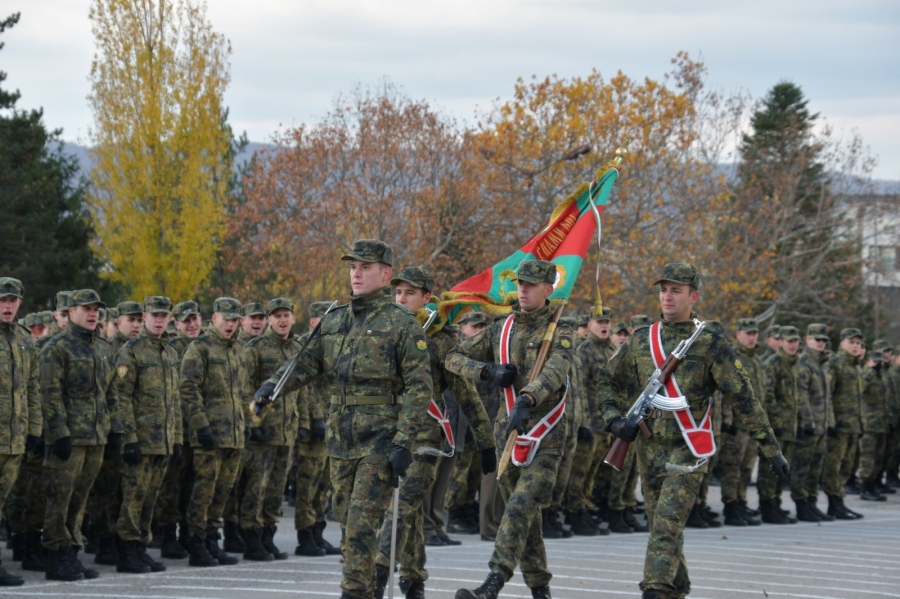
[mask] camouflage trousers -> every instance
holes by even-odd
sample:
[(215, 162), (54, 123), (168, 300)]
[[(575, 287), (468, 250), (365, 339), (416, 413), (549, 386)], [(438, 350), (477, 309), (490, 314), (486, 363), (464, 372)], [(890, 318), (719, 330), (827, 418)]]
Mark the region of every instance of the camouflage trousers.
[(576, 427), (570, 427), (557, 475), (551, 499), (550, 507), (555, 508), (561, 508), (566, 499), (569, 481), (576, 456), (577, 448), (579, 444), (576, 431), (572, 430)]
[(858, 435), (849, 433), (838, 432), (835, 437), (827, 437), (827, 453), (824, 466), (823, 478), (824, 490), (828, 496), (844, 497), (844, 486), (849, 479), (854, 469), (858, 447)]
[(222, 527), (225, 504), (237, 477), (241, 461), (242, 450), (231, 448), (206, 449), (193, 447), (193, 458), (194, 483), (186, 512), (186, 519), (191, 535), (205, 532), (207, 527), (217, 529)]
[(123, 498), (116, 527), (118, 537), (125, 541), (139, 541), (150, 532), (153, 513), (157, 498), (169, 461), (169, 455), (147, 455), (142, 457), (140, 464), (132, 465), (122, 462), (121, 488)]
[(122, 501), (121, 485), (122, 467), (123, 463), (121, 453), (117, 452), (111, 456), (103, 458), (103, 462), (90, 492), (86, 511), (90, 519), (90, 523), (94, 534), (99, 537), (111, 537), (116, 535), (116, 526)]
[(684, 526), (697, 498), (702, 480), (707, 471), (707, 464), (692, 472), (667, 471), (665, 467), (667, 462), (683, 466), (692, 466), (698, 461), (681, 439), (667, 441), (654, 436), (649, 439), (639, 436), (637, 440), (637, 460), (642, 486), (650, 535), (647, 545), (644, 568), (644, 577), (639, 587), (644, 591), (655, 590), (677, 597), (683, 597), (690, 593), (690, 583), (687, 566), (683, 551), (683, 536)]
[[(757, 488), (760, 501), (776, 500), (780, 498), (784, 489), (784, 483), (780, 481), (772, 471), (767, 460), (761, 460), (758, 470), (757, 479)], [(779, 440), (782, 453), (787, 460), (789, 464), (793, 465), (793, 452), (794, 440)]]
[[(548, 568), (541, 526), (541, 509), (550, 505), (552, 490), (562, 456), (539, 449), (532, 462), (527, 468), (510, 465), (499, 482), (501, 494), (507, 504), (497, 532), (494, 550), (489, 563), (491, 572), (501, 575), (505, 581), (510, 580), (518, 564), (527, 586), (533, 588), (549, 585), (552, 575)], [(498, 449), (498, 461), (503, 449), (502, 444)]]
[(885, 452), (887, 437), (887, 433), (870, 433), (866, 432), (860, 437), (859, 446), (859, 477), (860, 481), (866, 483), (875, 481), (879, 479), (881, 474), (884, 463)]
[(93, 445), (91, 446), (73, 446), (71, 456), (66, 460), (60, 460), (53, 452), (50, 446), (46, 447), (42, 474), (45, 486), (46, 504), (42, 537), (42, 546), (52, 551), (57, 551), (62, 547), (69, 544), (79, 547), (84, 545), (81, 529), (90, 490), (103, 462), (104, 445)]
[[(611, 468), (609, 492), (607, 498), (609, 509), (615, 511), (622, 511), (635, 505), (634, 492), (634, 488), (636, 485), (637, 453), (635, 443), (631, 443), (627, 451), (622, 469), (618, 472)], [(629, 484), (631, 488), (629, 493)]]
[(190, 446), (184, 444), (181, 455), (176, 461), (171, 461), (166, 469), (154, 512), (156, 519), (160, 526), (168, 526), (184, 522), (187, 506), (193, 486), (193, 452)]
[(612, 436), (607, 433), (599, 433), (601, 440), (596, 449), (594, 460), (598, 459), (596, 472), (593, 478), (593, 485), (592, 492), (589, 496), (597, 507), (608, 506), (608, 499), (612, 477), (615, 471), (612, 467), (604, 463), (604, 459), (612, 444)]
[(814, 434), (795, 440), (793, 447), (793, 458), (790, 463), (790, 475), (791, 497), (794, 501), (802, 501), (810, 497), (815, 498), (818, 494), (819, 481), (821, 477), (827, 446), (825, 435), (818, 435)]
[(23, 458), (22, 454), (15, 455), (7, 454), (0, 454), (0, 513), (2, 513), (6, 501), (17, 480), (17, 475)]
[(238, 463), (238, 470), (234, 482), (226, 500), (225, 507), (223, 511), (223, 521), (238, 524), (241, 518), (240, 511), (246, 489), (246, 474), (244, 468), (245, 453), (243, 449), (239, 453), (241, 456)]
[[(444, 502), (448, 486), (456, 465), (457, 456), (455, 453), (451, 458), (442, 457), (438, 459), (435, 470), (435, 479), (423, 501), (423, 534), (426, 539), (434, 535), (446, 536), (446, 532), (444, 528)], [(489, 477), (482, 477), (482, 485), (484, 479)]]
[(352, 596), (368, 597), (372, 595), (375, 572), (375, 563), (378, 541), (377, 534), (380, 520), (390, 505), (393, 488), (391, 484), (391, 469), (387, 454), (374, 453), (359, 459), (346, 459), (330, 458), (330, 469), (333, 488), (333, 509), (345, 533), (342, 549), (344, 561), (341, 588)]
[(886, 461), (885, 470), (889, 478), (897, 477), (900, 470), (900, 426), (891, 427), (891, 431), (888, 435), (886, 451)]
[(331, 491), (331, 479), (329, 475), (327, 449), (324, 441), (307, 442), (295, 444), (295, 469), (296, 503), (294, 524), (296, 530), (303, 530), (325, 520), (325, 506)]
[(736, 435), (724, 434), (719, 456), (719, 462), (722, 471), (721, 484), (721, 491), (723, 502), (728, 503), (738, 500), (746, 501), (746, 492), (752, 477), (752, 473), (758, 449), (758, 442), (751, 440), (749, 433), (745, 428), (739, 428)]
[(599, 442), (599, 435), (595, 435), (593, 441), (589, 442), (578, 441), (575, 451), (566, 491), (566, 502), (567, 510), (571, 512), (592, 511), (596, 508), (591, 499), (591, 494), (593, 487), (593, 476), (595, 476), (595, 461), (596, 447)]
[(505, 504), (499, 488), (499, 484), (495, 474), (491, 474), (483, 476), (479, 494), (479, 518), (480, 534), (489, 537), (496, 537), (497, 532), (505, 510)]
[(714, 437), (717, 450), (715, 454), (709, 458), (707, 466), (707, 473), (703, 478), (698, 495), (698, 500), (703, 503), (706, 503), (708, 498), (708, 492), (711, 480), (713, 470), (718, 467), (720, 456), (720, 448), (722, 447), (721, 434), (716, 433)]
[(446, 507), (451, 510), (458, 509), (474, 504), (476, 495), (481, 482), (480, 454), (477, 450), (474, 443), (467, 443), (462, 454), (458, 454), (456, 469), (450, 481), (445, 499)]
[(6, 514), (12, 533), (40, 533), (43, 524), (44, 512), (46, 501), (42, 476), (43, 452), (26, 452), (19, 466), (17, 476), (6, 502)]
[(243, 462), (243, 469), (246, 485), (240, 511), (240, 527), (247, 529), (277, 524), (282, 514), (282, 506), (287, 478), (291, 465), (293, 446), (267, 445), (252, 443), (244, 449)]

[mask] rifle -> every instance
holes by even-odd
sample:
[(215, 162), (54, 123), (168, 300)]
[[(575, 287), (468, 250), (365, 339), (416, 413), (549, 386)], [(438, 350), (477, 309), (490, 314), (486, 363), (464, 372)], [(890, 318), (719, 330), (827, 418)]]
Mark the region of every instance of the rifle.
[[(658, 395), (659, 388), (663, 387), (680, 363), (690, 347), (707, 324), (694, 318), (695, 331), (688, 339), (682, 340), (676, 348), (654, 372), (650, 377), (646, 387), (625, 416), (632, 423), (637, 424), (645, 438), (650, 438), (652, 434), (645, 420), (655, 408), (671, 411), (687, 408), (688, 404), (684, 397), (674, 398), (668, 398)], [(605, 457), (604, 462), (619, 472), (622, 468), (630, 442), (616, 438)]]

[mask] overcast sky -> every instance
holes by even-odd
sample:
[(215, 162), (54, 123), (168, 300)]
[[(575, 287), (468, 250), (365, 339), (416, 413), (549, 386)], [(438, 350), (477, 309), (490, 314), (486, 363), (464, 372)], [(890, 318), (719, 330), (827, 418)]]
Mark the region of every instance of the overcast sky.
[[(900, 1), (896, 0), (637, 0), (614, 2), (603, 0), (458, 0), (450, 2), (392, 0), (208, 0), (209, 16), (215, 28), (232, 41), (232, 82), (225, 96), (235, 131), (246, 131), (252, 141), (266, 141), (279, 127), (317, 120), (329, 110), (334, 96), (361, 84), (374, 84), (387, 77), (413, 98), (426, 100), (470, 123), (476, 110), (489, 108), (495, 98), (509, 98), (517, 76), (585, 76), (595, 67), (608, 77), (620, 69), (633, 78), (658, 77), (670, 68), (670, 59), (683, 49), (708, 65), (708, 86), (727, 92), (744, 90), (759, 98), (781, 79), (801, 85), (813, 109), (839, 130), (857, 129), (879, 161), (875, 177), (900, 180)], [(85, 99), (93, 44), (87, 13), (91, 0), (0, 0), (0, 17), (20, 10), (21, 23), (1, 36), (6, 45), (0, 53), (0, 69), (9, 73), (5, 87), (21, 90), (20, 108), (44, 107), (47, 126), (64, 128), (64, 139), (85, 143), (92, 118)]]

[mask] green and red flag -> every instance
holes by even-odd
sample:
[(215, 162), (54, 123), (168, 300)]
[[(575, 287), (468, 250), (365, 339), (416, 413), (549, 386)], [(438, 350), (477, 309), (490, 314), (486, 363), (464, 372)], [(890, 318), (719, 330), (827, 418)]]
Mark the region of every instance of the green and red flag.
[(512, 281), (521, 261), (537, 259), (551, 261), (557, 266), (557, 282), (549, 300), (567, 300), (571, 294), (591, 241), (600, 223), (600, 216), (604, 209), (618, 175), (619, 157), (599, 171), (594, 182), (582, 184), (556, 207), (547, 222), (516, 252), (480, 273), (457, 284), (449, 291), (443, 293), (437, 307), (439, 313), (436, 323), (438, 327), (454, 323), (465, 313), (475, 308), (495, 314), (509, 314), (517, 296), (516, 282)]

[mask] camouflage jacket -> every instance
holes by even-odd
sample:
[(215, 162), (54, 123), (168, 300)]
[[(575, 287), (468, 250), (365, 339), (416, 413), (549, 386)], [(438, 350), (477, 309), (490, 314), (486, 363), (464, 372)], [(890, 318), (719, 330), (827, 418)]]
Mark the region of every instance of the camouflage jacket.
[(246, 333), (243, 328), (239, 326), (238, 330), (233, 336), (236, 343), (242, 346), (246, 346), (250, 341), (256, 338)]
[(4, 426), (0, 427), (0, 454), (9, 455), (24, 454), (26, 435), (40, 436), (42, 429), (42, 422), (38, 359), (30, 333), (23, 327), (15, 323), (0, 323), (0, 411), (4, 416), (6, 421)]
[(831, 376), (830, 388), (836, 427), (839, 432), (857, 435), (861, 433), (860, 412), (862, 385), (859, 369), (859, 360), (841, 348), (829, 361), (829, 369)]
[(871, 368), (864, 367), (861, 374), (863, 390), (860, 407), (860, 419), (863, 433), (873, 433), (877, 434), (889, 432), (890, 412), (888, 406), (888, 382), (882, 371), (877, 371)]
[[(287, 360), (291, 359), (299, 350), (301, 345), (295, 337), (291, 336), (283, 340), (270, 328), (260, 335), (249, 339), (243, 350), (247, 369), (245, 396), (245, 417), (248, 423), (254, 421), (255, 417), (250, 406), (256, 390)], [(298, 406), (298, 390), (280, 394), (263, 414), (260, 426), (263, 436), (263, 445), (293, 446), (297, 437), (299, 412), (307, 413), (307, 406)]]
[(117, 356), (115, 385), (116, 395), (115, 407), (117, 432), (123, 433), (123, 444), (139, 443), (142, 455), (171, 455), (175, 444), (183, 444), (181, 404), (178, 392), (180, 362), (177, 351), (168, 345), (166, 339), (154, 338), (143, 327), (139, 335), (131, 339), (122, 347)]
[(58, 335), (42, 349), (40, 356), (40, 381), (45, 440), (49, 446), (64, 437), (70, 437), (72, 445), (104, 445), (111, 428), (110, 405), (115, 403), (114, 374), (114, 359), (110, 343), (71, 322), (63, 334)]
[(186, 349), (193, 340), (179, 331), (176, 337), (168, 339), (168, 346), (176, 351), (180, 362), (183, 359)]
[(791, 441), (795, 438), (797, 427), (803, 428), (805, 424), (800, 418), (801, 406), (799, 405), (797, 356), (791, 356), (781, 349), (769, 359), (765, 366), (766, 380), (766, 392), (764, 405), (769, 421), (779, 440)]
[(209, 425), (216, 438), (216, 447), (242, 449), (244, 445), (244, 396), (246, 367), (240, 345), (235, 341), (227, 338), (213, 325), (189, 345), (182, 359), (179, 391), (182, 401), (182, 409), (186, 410), (190, 427), (190, 443), (192, 447), (201, 448), (195, 432)]
[[(765, 398), (765, 374), (763, 365), (755, 349), (749, 349), (739, 343), (735, 343), (733, 348), (741, 364), (741, 372), (748, 378), (754, 395), (762, 405)], [(738, 424), (737, 420), (734, 416), (731, 403), (729, 402), (722, 402), (720, 408), (722, 415), (722, 425)]]
[(36, 348), (40, 351), (45, 346), (55, 337), (60, 334), (64, 332), (55, 321), (50, 327), (49, 333), (43, 337), (37, 340), (36, 344)]
[[(421, 326), (409, 310), (393, 303), (390, 287), (383, 287), (369, 294), (353, 297), (350, 304), (337, 307), (324, 317), (319, 335), (299, 357), (294, 373), (284, 385), (288, 391), (307, 385), (324, 372), (331, 394), (326, 429), (326, 440), (329, 456), (341, 459), (357, 459), (373, 454), (388, 455), (393, 444), (415, 451), (415, 437), (428, 418), (427, 409), (432, 397), (432, 386), (427, 345)], [(393, 402), (388, 404), (353, 405), (354, 398), (393, 397)], [(273, 384), (277, 382), (285, 366), (268, 380)]]
[(798, 360), (798, 380), (799, 402), (802, 409), (809, 409), (804, 418), (804, 422), (813, 424), (816, 436), (826, 434), (828, 427), (835, 427), (835, 421), (826, 372), (828, 361), (824, 353), (807, 348)]
[[(574, 332), (572, 328), (561, 324), (555, 332), (544, 367), (534, 381), (528, 382), (548, 326), (556, 308), (549, 304), (533, 312), (522, 312), (517, 303), (512, 306), (515, 318), (509, 343), (510, 363), (517, 367), (516, 379), (513, 385), (517, 396), (527, 393), (533, 396), (536, 404), (531, 410), (531, 419), (527, 425), (529, 429), (545, 416), (547, 411), (559, 403), (566, 391), (568, 377), (574, 358), (573, 338)], [(449, 371), (477, 382), (486, 363), (499, 362), (500, 338), (505, 318), (498, 318), (476, 335), (465, 340), (449, 352), (444, 365)], [(542, 441), (540, 449), (552, 455), (561, 453), (564, 449), (567, 430), (567, 419), (565, 415), (558, 424)], [(505, 446), (508, 415), (506, 402), (502, 399), (495, 425), (495, 441), (498, 447)]]
[[(689, 402), (691, 412), (700, 417), (708, 409), (711, 397), (716, 390), (721, 391), (723, 402), (730, 405), (738, 424), (747, 429), (752, 439), (759, 441), (762, 456), (768, 458), (778, 454), (780, 449), (761, 403), (754, 394), (749, 377), (744, 372), (743, 364), (723, 335), (706, 329), (700, 334), (676, 370), (674, 375), (682, 392)], [(650, 349), (649, 328), (643, 328), (636, 331), (612, 358), (602, 372), (599, 387), (600, 407), (607, 424), (623, 414), (620, 405), (633, 403), (656, 368)], [(677, 420), (665, 418), (651, 418), (647, 421), (656, 437), (674, 449), (686, 447)], [(695, 327), (692, 321), (676, 322), (662, 320), (662, 343), (667, 355), (675, 349), (678, 343), (693, 334)]]
[(112, 354), (115, 358), (118, 354), (121, 349), (129, 340), (117, 328), (115, 334), (111, 339), (106, 339), (110, 344), (112, 348)]
[[(600, 433), (606, 431), (606, 425), (599, 407), (599, 395), (600, 373), (615, 352), (609, 339), (603, 340), (593, 334), (589, 334), (588, 338), (576, 349), (576, 356), (581, 360), (581, 374), (586, 411), (589, 417), (587, 421), (590, 428), (596, 433)], [(631, 406), (626, 406), (625, 411)]]
[[(313, 420), (321, 419), (325, 419), (326, 415), (326, 407), (330, 405), (330, 388), (328, 384), (327, 378), (324, 374), (317, 377), (299, 391), (298, 404), (306, 407), (306, 411), (301, 411), (299, 415), (298, 428), (310, 429)], [(297, 338), (301, 346), (312, 332), (310, 331)]]
[(900, 368), (894, 363), (884, 365), (884, 374), (889, 382), (888, 389), (888, 405), (891, 412), (891, 418), (890, 422), (892, 429), (900, 428)]

